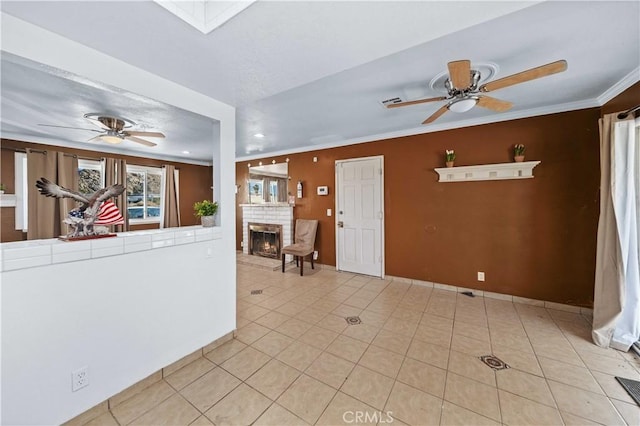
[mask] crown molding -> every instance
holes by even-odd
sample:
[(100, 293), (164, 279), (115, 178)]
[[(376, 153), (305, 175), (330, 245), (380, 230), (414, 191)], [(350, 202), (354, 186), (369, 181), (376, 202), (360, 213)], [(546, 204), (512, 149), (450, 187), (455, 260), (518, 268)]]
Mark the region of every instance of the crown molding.
[(557, 113), (602, 106), (640, 80), (640, 67), (636, 67), (610, 88), (596, 98), (543, 107), (534, 108), (526, 110), (509, 112), (502, 114), (448, 123), (431, 125), (427, 128), (419, 127), (355, 138), (323, 144), (313, 145), (267, 153), (236, 157), (236, 162), (258, 159), (273, 156), (278, 156), (313, 151), (369, 142), (441, 131), (487, 124)]
[(236, 157), (236, 162), (252, 160), (297, 153), (308, 152), (370, 142), (442, 131), (501, 122), (544, 115), (552, 114), (601, 106), (596, 99), (585, 100), (535, 108), (520, 111), (516, 111), (448, 123), (431, 125), (424, 127), (419, 127), (371, 135), (323, 144), (302, 147), (265, 153), (258, 153), (254, 155)]
[(605, 104), (640, 80), (640, 67), (637, 67), (615, 84), (599, 96), (598, 96), (597, 100), (600, 107)]

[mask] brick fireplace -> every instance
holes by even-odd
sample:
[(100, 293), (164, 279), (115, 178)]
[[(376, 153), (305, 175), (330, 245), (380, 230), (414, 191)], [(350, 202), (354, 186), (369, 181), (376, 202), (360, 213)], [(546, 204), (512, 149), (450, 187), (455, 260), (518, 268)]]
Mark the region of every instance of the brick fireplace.
[[(250, 255), (251, 238), (249, 225), (260, 225), (264, 226), (277, 225), (281, 226), (280, 233), (280, 249), (285, 246), (292, 244), (293, 240), (292, 236), (293, 226), (293, 206), (286, 204), (241, 204), (243, 216), (242, 218), (243, 228), (243, 252)], [(270, 241), (268, 245), (269, 251), (273, 251)], [(276, 257), (277, 255), (268, 257)]]

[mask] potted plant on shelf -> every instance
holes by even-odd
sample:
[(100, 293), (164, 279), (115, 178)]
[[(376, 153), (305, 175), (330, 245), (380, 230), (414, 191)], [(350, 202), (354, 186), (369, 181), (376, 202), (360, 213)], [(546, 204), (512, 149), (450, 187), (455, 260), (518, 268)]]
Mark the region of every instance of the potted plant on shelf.
[(525, 157), (524, 158), (525, 146), (522, 144), (516, 144), (514, 147), (514, 161), (517, 162), (523, 162)]
[(456, 157), (455, 152), (454, 150), (446, 150), (445, 153), (445, 161), (446, 167), (450, 168), (454, 166), (454, 161)]
[(5, 190), (5, 185), (1, 183), (0, 184), (0, 194), (4, 194)]
[(210, 227), (214, 226), (214, 219), (218, 209), (218, 203), (207, 200), (202, 200), (204, 201), (194, 203), (194, 215), (201, 218), (201, 223), (203, 227)]

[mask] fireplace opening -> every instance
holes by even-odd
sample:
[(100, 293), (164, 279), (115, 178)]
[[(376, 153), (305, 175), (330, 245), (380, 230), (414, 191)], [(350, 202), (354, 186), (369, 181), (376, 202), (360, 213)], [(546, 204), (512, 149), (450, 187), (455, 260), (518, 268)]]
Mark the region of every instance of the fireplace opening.
[(279, 260), (282, 241), (282, 225), (268, 224), (248, 223), (249, 233), (249, 254), (272, 258)]

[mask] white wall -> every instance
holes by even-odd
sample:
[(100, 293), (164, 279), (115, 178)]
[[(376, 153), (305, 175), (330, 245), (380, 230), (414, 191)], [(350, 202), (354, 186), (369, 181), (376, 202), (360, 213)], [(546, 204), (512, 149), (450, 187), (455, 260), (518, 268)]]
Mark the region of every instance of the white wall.
[[(214, 258), (202, 259), (206, 242), (82, 262), (56, 265), (0, 273), (0, 302), (2, 309), (2, 349), (0, 356), (2, 378), (0, 416), (3, 424), (51, 424), (65, 421), (155, 371), (235, 328), (235, 108), (11, 16), (2, 13), (2, 50), (16, 55), (176, 106), (212, 118), (220, 123), (218, 139), (212, 137), (214, 169), (215, 200), (220, 202), (219, 222), (222, 226), (222, 238), (214, 242), (217, 253)], [(89, 365), (90, 386), (72, 394), (70, 372), (84, 365)]]
[[(6, 272), (2, 272), (2, 350), (3, 424), (59, 424), (90, 408), (154, 372), (235, 329), (235, 285), (220, 272), (235, 261), (220, 239), (127, 254)], [(71, 372), (85, 366), (89, 368), (90, 385), (76, 392), (71, 392)]]

